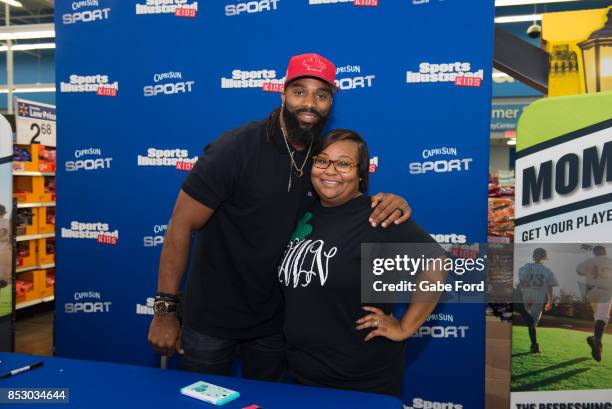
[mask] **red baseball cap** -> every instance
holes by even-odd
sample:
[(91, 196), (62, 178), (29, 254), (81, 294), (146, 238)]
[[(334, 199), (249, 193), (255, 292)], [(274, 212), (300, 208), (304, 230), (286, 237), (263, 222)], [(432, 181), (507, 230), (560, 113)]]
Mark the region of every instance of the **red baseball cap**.
[(287, 70), (285, 84), (287, 84), (293, 80), (300, 77), (311, 77), (319, 79), (325, 82), (331, 86), (334, 93), (338, 91), (338, 89), (334, 82), (336, 71), (335, 65), (327, 59), (315, 53), (308, 53), (295, 56), (290, 59)]

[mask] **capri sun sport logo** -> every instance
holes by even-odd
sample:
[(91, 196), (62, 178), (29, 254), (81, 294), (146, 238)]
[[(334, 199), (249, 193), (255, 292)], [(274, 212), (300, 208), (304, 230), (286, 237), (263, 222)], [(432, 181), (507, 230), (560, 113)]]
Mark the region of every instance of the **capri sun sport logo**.
[(62, 24), (66, 25), (78, 23), (88, 23), (96, 21), (109, 19), (111, 8), (101, 8), (98, 0), (84, 0), (80, 1), (75, 1), (71, 3), (71, 8), (72, 12), (63, 14), (62, 17)]
[(87, 148), (85, 149), (78, 149), (74, 151), (74, 157), (76, 160), (65, 161), (65, 170), (68, 172), (81, 171), (79, 170), (88, 171), (102, 169), (107, 169), (111, 167), (112, 157), (102, 157), (102, 148)]
[(373, 86), (373, 82), (376, 77), (372, 74), (368, 74), (362, 73), (362, 67), (359, 65), (348, 65), (342, 66), (336, 68), (337, 77), (335, 81), (336, 86), (341, 90), (348, 90), (362, 88), (370, 88)]
[(110, 312), (112, 302), (108, 301), (102, 301), (101, 293), (96, 291), (82, 291), (74, 293), (74, 302), (66, 303), (64, 305), (64, 312), (68, 314), (81, 313), (101, 313)]
[(183, 72), (165, 72), (153, 75), (153, 85), (148, 85), (144, 87), (144, 96), (149, 97), (163, 95), (170, 95), (191, 93), (196, 82), (192, 80), (183, 80)]
[(249, 14), (265, 12), (277, 10), (278, 4), (281, 0), (260, 0), (258, 1), (253, 1), (241, 2), (234, 4), (229, 4), (225, 6), (225, 16), (237, 16), (243, 14)]
[(454, 147), (435, 147), (437, 148), (425, 149), (422, 152), (422, 158), (427, 160), (420, 162), (411, 162), (409, 165), (409, 172), (414, 175), (425, 174), (429, 172), (439, 173), (456, 172), (462, 172), (469, 171), (473, 158), (457, 158), (448, 160), (444, 157), (458, 157), (458, 149)]

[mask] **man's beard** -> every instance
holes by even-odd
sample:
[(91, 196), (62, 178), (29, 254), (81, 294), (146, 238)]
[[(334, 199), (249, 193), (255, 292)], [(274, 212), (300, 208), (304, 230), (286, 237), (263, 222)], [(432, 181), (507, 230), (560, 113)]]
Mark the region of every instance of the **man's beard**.
[[(329, 118), (329, 115), (324, 116), (319, 112), (313, 109), (304, 108), (298, 109), (294, 112), (289, 111), (286, 106), (282, 111), (287, 133), (287, 136), (290, 141), (298, 145), (307, 146), (314, 142), (317, 142)], [(301, 127), (296, 115), (303, 112), (307, 112), (316, 115), (320, 120), (310, 127)]]

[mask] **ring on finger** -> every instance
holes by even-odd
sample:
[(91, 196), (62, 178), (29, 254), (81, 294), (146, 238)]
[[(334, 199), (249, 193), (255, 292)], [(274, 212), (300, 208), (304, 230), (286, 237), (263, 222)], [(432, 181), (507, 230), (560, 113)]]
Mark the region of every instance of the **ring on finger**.
[(393, 210), (396, 211), (396, 210), (400, 212), (400, 216), (401, 218), (404, 214), (404, 211), (399, 207), (398, 207)]
[(374, 320), (373, 325), (374, 323), (374, 327), (378, 327), (379, 326), (379, 322), (378, 320)]

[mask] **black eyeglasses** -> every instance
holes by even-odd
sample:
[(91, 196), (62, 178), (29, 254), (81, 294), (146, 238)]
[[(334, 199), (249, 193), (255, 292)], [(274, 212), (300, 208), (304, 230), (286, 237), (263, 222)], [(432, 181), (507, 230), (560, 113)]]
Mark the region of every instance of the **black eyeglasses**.
[(358, 167), (359, 165), (358, 163), (354, 163), (350, 161), (339, 159), (341, 160), (331, 160), (325, 157), (313, 156), (313, 165), (318, 168), (322, 169), (326, 169), (332, 164), (337, 172), (346, 173), (350, 172), (354, 167)]

